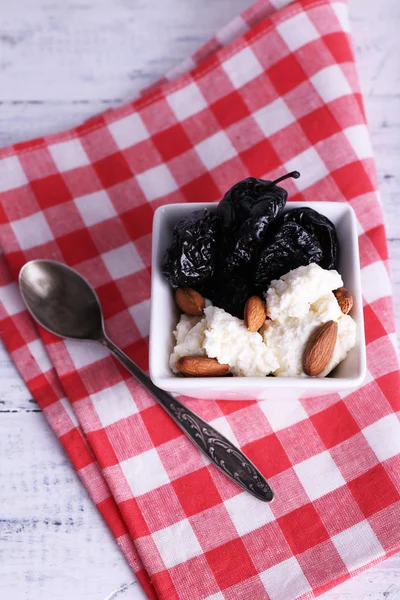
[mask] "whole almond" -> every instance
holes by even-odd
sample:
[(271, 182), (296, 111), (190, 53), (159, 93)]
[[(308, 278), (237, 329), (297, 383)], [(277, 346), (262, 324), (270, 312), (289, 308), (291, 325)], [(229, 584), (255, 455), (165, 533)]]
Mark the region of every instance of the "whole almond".
[(333, 292), (336, 298), (338, 303), (341, 310), (344, 314), (348, 314), (353, 306), (353, 298), (351, 294), (345, 287), (341, 287)]
[(244, 312), (244, 320), (245, 324), (250, 332), (255, 332), (259, 330), (265, 321), (267, 316), (267, 312), (265, 303), (257, 296), (251, 296), (247, 301), (245, 305)]
[(303, 356), (303, 370), (308, 375), (314, 377), (320, 374), (327, 366), (333, 355), (338, 333), (338, 326), (336, 321), (329, 321), (328, 322), (319, 326), (311, 335), (306, 346)]
[(186, 376), (197, 377), (213, 377), (226, 375), (230, 369), (229, 365), (219, 363), (216, 358), (211, 358), (195, 356), (186, 356), (180, 358), (177, 362), (177, 368), (180, 373)]
[(204, 309), (205, 305), (205, 301), (203, 297), (198, 292), (191, 288), (178, 288), (175, 292), (175, 300), (177, 305), (181, 311), (189, 315), (194, 316), (202, 316)]

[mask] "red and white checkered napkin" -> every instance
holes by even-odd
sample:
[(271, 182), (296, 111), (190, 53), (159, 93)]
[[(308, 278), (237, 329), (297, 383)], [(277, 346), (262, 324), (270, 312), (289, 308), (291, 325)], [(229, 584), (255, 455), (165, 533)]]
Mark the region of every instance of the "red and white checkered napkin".
[[(376, 178), (348, 30), (347, 6), (342, 0), (261, 1), (230, 25), (185, 66), (192, 70), (163, 83), (131, 104), (98, 117), (73, 130), (0, 151), (0, 239), (2, 248), (0, 329), (7, 348), (149, 596), (163, 600), (308, 599), (400, 548), (400, 425), (396, 413), (400, 407), (399, 375), (394, 343), (394, 324), (384, 228), (376, 191)], [(300, 180), (285, 182), (293, 199), (348, 201), (356, 212), (359, 226), (368, 356), (368, 379), (356, 392), (288, 402), (236, 402), (183, 400), (241, 447), (269, 479), (277, 498), (269, 506), (247, 495), (209, 464), (148, 395), (101, 346), (63, 341), (35, 327), (21, 303), (15, 282), (21, 266), (30, 259), (45, 257), (63, 261), (77, 269), (94, 285), (102, 303), (109, 336), (145, 369), (147, 362), (151, 228), (154, 208), (164, 203), (219, 200), (228, 186), (249, 175), (273, 178), (296, 168), (302, 173)]]

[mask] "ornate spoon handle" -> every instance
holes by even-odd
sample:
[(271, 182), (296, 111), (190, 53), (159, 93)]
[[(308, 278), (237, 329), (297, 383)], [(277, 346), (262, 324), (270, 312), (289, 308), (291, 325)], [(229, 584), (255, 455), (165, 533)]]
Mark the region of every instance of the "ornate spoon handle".
[(180, 402), (168, 393), (155, 386), (147, 375), (116, 346), (106, 337), (100, 342), (106, 346), (123, 365), (152, 395), (196, 446), (227, 476), (238, 485), (259, 499), (268, 502), (273, 499), (273, 492), (264, 477), (247, 457), (226, 438)]

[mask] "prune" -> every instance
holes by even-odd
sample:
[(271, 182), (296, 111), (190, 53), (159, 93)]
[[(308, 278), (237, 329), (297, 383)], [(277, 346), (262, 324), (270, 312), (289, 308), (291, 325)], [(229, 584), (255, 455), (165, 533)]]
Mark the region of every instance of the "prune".
[(283, 222), (295, 222), (302, 226), (306, 231), (318, 240), (323, 252), (323, 257), (320, 266), (325, 269), (336, 269), (338, 262), (338, 255), (339, 245), (336, 230), (334, 224), (325, 216), (310, 208), (305, 207), (291, 210), (282, 216)]
[(243, 317), (245, 303), (251, 294), (250, 291), (249, 282), (234, 271), (222, 270), (218, 270), (214, 277), (205, 283), (199, 290), (199, 291), (215, 305), (235, 316), (242, 319)]
[(172, 243), (166, 251), (162, 265), (162, 272), (173, 288), (182, 287), (196, 287), (213, 276), (216, 264), (217, 243), (220, 226), (220, 217), (210, 213), (206, 210), (193, 212), (177, 223), (174, 229)]
[(254, 289), (259, 293), (266, 291), (271, 281), (279, 278), (290, 270), (313, 263), (320, 263), (323, 257), (323, 252), (320, 244), (316, 238), (308, 233), (302, 226), (295, 222), (286, 222), (275, 233), (268, 244), (261, 252), (258, 258), (254, 272)]
[(295, 171), (272, 182), (251, 177), (239, 182), (228, 191), (218, 206), (216, 215), (206, 211), (196, 211), (181, 220), (174, 228), (172, 243), (165, 254), (162, 266), (162, 272), (173, 288), (182, 287), (192, 287), (211, 300), (213, 304), (242, 319), (244, 307), (249, 296), (266, 291), (271, 281), (300, 266), (316, 263), (327, 269), (336, 268), (338, 252), (338, 240), (334, 225), (324, 216), (309, 208), (295, 209), (281, 215), (287, 199), (287, 192), (276, 184), (288, 177), (299, 178), (299, 173)]
[(300, 174), (295, 171), (273, 181), (269, 181), (250, 177), (235, 184), (224, 196), (217, 209), (217, 214), (221, 217), (223, 233), (222, 252), (226, 257), (225, 262), (235, 268), (242, 270), (247, 268), (258, 248), (265, 239), (268, 228), (281, 212), (285, 205), (288, 194), (286, 190), (276, 184), (289, 177), (297, 178)]

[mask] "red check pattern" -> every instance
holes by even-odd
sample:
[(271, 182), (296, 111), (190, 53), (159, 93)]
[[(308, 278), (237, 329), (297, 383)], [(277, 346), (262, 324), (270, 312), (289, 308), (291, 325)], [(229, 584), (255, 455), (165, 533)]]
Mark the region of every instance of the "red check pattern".
[[(0, 150), (0, 301), (0, 329), (10, 354), (150, 598), (164, 600), (236, 600), (249, 598), (283, 600), (313, 597), (400, 548), (400, 470), (399, 377), (385, 235), (377, 191), (376, 178), (349, 33), (347, 7), (343, 0), (260, 0), (186, 63), (135, 102), (94, 118), (71, 131)], [(21, 302), (15, 281), (24, 262), (41, 256), (62, 261), (77, 269), (94, 285), (104, 308), (106, 328), (111, 338), (143, 367), (147, 367), (151, 226), (154, 209), (165, 202), (218, 201), (229, 186), (248, 174), (274, 178), (293, 168), (302, 171), (302, 178), (287, 183), (291, 199), (349, 201), (358, 217), (368, 357), (368, 378), (357, 391), (286, 403), (183, 400), (241, 447), (269, 479), (277, 498), (268, 506), (242, 492), (204, 460), (143, 389), (99, 346), (62, 341), (34, 325)]]

